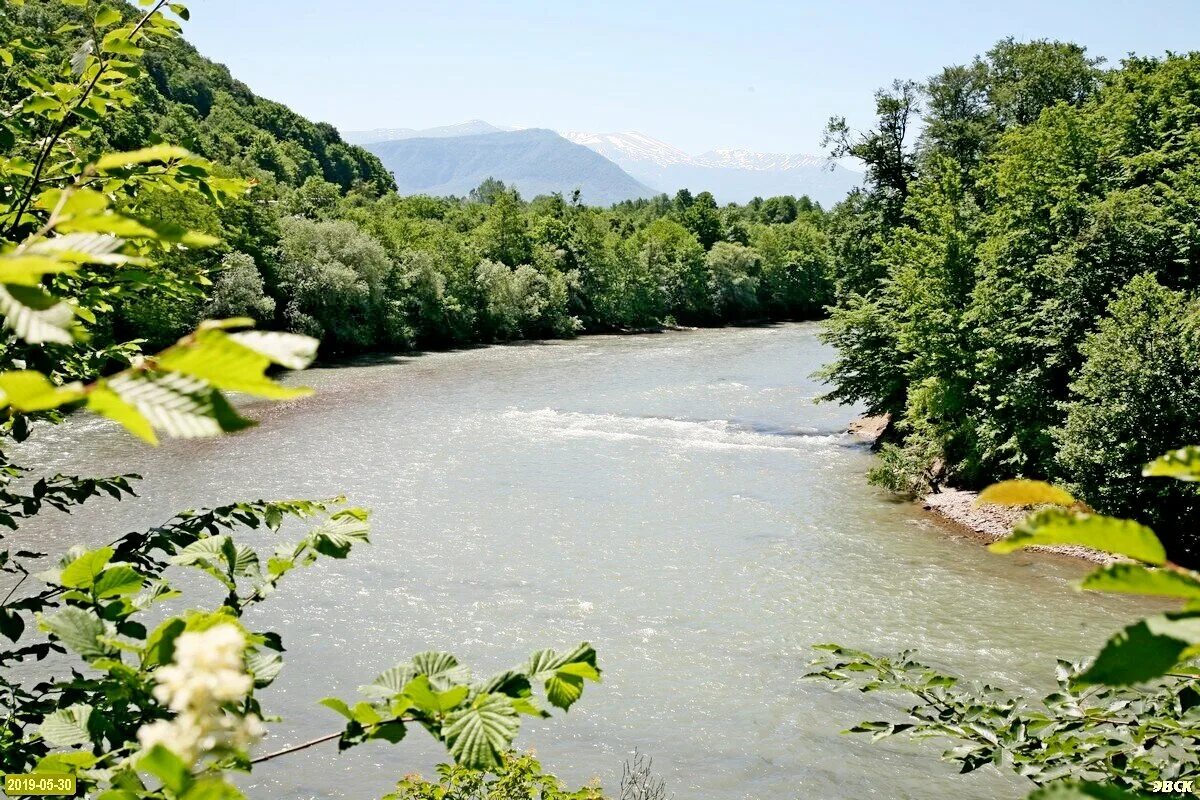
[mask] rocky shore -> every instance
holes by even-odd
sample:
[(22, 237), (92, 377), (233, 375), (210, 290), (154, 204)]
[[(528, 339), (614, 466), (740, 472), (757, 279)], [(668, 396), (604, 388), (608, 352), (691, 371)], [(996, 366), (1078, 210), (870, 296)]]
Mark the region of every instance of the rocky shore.
[[(1008, 535), (1028, 513), (1028, 509), (988, 504), (978, 505), (978, 492), (951, 488), (944, 488), (918, 499), (923, 509), (932, 513), (974, 537), (989, 543)], [(847, 432), (863, 441), (876, 446), (890, 425), (890, 417), (885, 416), (859, 417), (849, 425)], [(1107, 554), (1077, 546), (1039, 547), (1029, 549), (1105, 564), (1117, 560)]]
[[(1007, 535), (1029, 513), (1029, 509), (987, 504), (977, 505), (978, 492), (954, 489), (944, 489), (927, 495), (919, 501), (924, 509), (946, 520), (975, 537), (990, 543)], [(1109, 555), (1082, 546), (1034, 546), (1027, 549), (1056, 554), (1102, 564), (1113, 563), (1116, 559)]]

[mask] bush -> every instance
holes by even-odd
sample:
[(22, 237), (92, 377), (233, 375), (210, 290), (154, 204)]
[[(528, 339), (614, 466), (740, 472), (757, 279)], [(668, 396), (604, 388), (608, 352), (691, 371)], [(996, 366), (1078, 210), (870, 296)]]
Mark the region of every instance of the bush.
[(242, 252), (232, 252), (222, 259), (220, 272), (214, 280), (208, 303), (204, 310), (209, 317), (249, 317), (261, 322), (270, 320), (274, 315), (275, 301), (264, 293), (264, 281), (252, 257)]

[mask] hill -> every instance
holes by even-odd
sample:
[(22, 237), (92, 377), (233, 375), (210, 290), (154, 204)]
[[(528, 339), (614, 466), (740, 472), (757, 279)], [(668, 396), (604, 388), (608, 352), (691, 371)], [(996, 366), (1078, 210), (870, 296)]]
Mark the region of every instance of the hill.
[[(181, 39), (171, 39), (145, 53), (146, 76), (135, 85), (141, 100), (134, 109), (105, 120), (106, 141), (93, 142), (97, 149), (133, 150), (158, 137), (183, 144), (200, 155), (250, 176), (271, 177), (287, 185), (298, 186), (313, 175), (346, 189), (359, 184), (379, 193), (392, 189), (391, 179), (373, 154), (344, 141), (332, 124), (311, 122), (284, 105), (255, 95), (246, 85), (234, 78), (226, 67), (201, 56), (193, 46)], [(61, 47), (63, 31), (86, 21), (80, 9), (58, 2), (6, 4), (0, 14), (0, 34), (17, 35), (38, 46)], [(27, 71), (52, 80), (54, 61), (16, 63), (14, 74)], [(0, 103), (9, 108), (23, 90), (16, 79), (0, 82)], [(129, 20), (135, 20), (140, 12), (132, 5), (117, 2), (114, 6)]]
[(669, 194), (684, 187), (695, 193), (709, 190), (720, 203), (745, 203), (755, 197), (764, 198), (781, 195), (806, 195), (828, 208), (844, 197), (852, 188), (861, 184), (862, 175), (829, 162), (823, 155), (762, 153), (741, 149), (715, 150), (693, 156), (667, 143), (639, 133), (601, 133), (565, 132), (565, 138), (594, 150), (614, 162), (639, 181)]
[(366, 145), (392, 173), (400, 194), (464, 195), (491, 176), (515, 187), (526, 197), (555, 192), (568, 194), (578, 187), (586, 204), (605, 205), (640, 197), (649, 197), (657, 193), (633, 178), (612, 162), (586, 147), (572, 143), (550, 130), (528, 129), (524, 130), (464, 136), (410, 138), (379, 142)]

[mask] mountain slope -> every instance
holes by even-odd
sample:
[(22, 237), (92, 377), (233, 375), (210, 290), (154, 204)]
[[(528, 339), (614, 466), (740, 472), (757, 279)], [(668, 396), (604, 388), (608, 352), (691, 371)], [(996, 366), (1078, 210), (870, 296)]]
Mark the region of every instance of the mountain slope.
[[(144, 62), (147, 77), (135, 85), (142, 102), (129, 111), (113, 114), (104, 124), (105, 141), (93, 141), (97, 150), (133, 151), (160, 136), (167, 141), (178, 142), (202, 156), (253, 177), (265, 177), (265, 173), (286, 184), (298, 186), (312, 175), (347, 188), (360, 183), (379, 193), (391, 190), (391, 181), (376, 158), (364, 150), (346, 143), (333, 126), (308, 120), (282, 104), (259, 97), (221, 65), (202, 56), (192, 45), (181, 39), (170, 39), (146, 51)], [(0, 25), (38, 45), (56, 48), (62, 47), (64, 26), (91, 25), (81, 9), (61, 2), (3, 4)], [(24, 63), (24, 58), (9, 71), (16, 73), (26, 69), (46, 79), (53, 79), (54, 61)], [(17, 80), (0, 81), (0, 104), (8, 109), (23, 90)], [(141, 13), (131, 4), (122, 2), (109, 4), (131, 24)]]
[(590, 148), (610, 159), (638, 180), (668, 194), (685, 187), (693, 192), (710, 191), (720, 203), (733, 202), (744, 203), (756, 196), (763, 197), (786, 194), (806, 195), (828, 207), (844, 197), (849, 190), (861, 183), (862, 176), (815, 155), (760, 153), (742, 149), (715, 150), (693, 156), (669, 144), (637, 132), (619, 133), (603, 133), (565, 132), (566, 139)]
[(434, 138), (412, 138), (378, 142), (365, 145), (393, 173), (400, 194), (465, 195), (490, 176), (515, 186), (526, 197), (557, 192), (568, 194), (577, 188), (581, 189), (584, 202), (595, 205), (607, 205), (631, 198), (652, 196), (655, 192), (634, 179), (610, 161), (588, 148), (572, 143), (550, 130), (529, 129), (480, 135)]

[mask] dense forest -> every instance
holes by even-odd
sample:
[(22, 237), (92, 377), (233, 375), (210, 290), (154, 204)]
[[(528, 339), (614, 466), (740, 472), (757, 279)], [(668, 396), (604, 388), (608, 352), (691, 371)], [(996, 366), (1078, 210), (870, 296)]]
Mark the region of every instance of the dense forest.
[[(543, 196), (527, 200), (491, 179), (463, 198), (397, 197), (392, 180), (372, 154), (343, 142), (332, 126), (310, 123), (282, 105), (259, 98), (179, 38), (146, 53), (147, 75), (136, 83), (139, 105), (105, 119), (95, 151), (132, 149), (157, 140), (176, 142), (255, 184), (250, 192), (217, 206), (198, 201), (161, 203), (157, 211), (165, 221), (214, 235), (225, 244), (212, 251), (166, 259), (162, 268), (180, 272), (180, 286), (191, 286), (189, 276), (213, 283), (206, 293), (133, 296), (115, 305), (107, 319), (113, 341), (139, 336), (154, 348), (174, 340), (207, 316), (246, 315), (271, 326), (319, 337), (325, 357), (362, 351), (444, 347), (534, 337), (563, 337), (580, 333), (773, 318), (812, 318), (831, 300), (829, 252), (820, 208), (806, 198), (783, 197), (720, 209), (708, 193), (625, 203), (608, 210), (582, 206), (577, 197)], [(30, 4), (17, 9), (7, 23), (33, 42), (52, 42), (78, 16), (67, 5)], [(17, 63), (22, 74), (37, 75), (41, 65)]]
[(945, 481), (971, 487), (1014, 476), (1054, 479), (1068, 486), (1099, 511), (1130, 516), (1155, 524), (1175, 556), (1195, 560), (1200, 541), (1186, 523), (1200, 510), (1200, 495), (1188, 484), (1143, 479), (1141, 466), (1162, 452), (1200, 440), (1200, 310), (1196, 295), (1200, 263), (1200, 54), (1131, 57), (1109, 70), (1073, 43), (1003, 41), (971, 64), (948, 67), (924, 83), (899, 81), (877, 94), (875, 128), (859, 133), (835, 118), (826, 133), (836, 155), (858, 158), (868, 166), (868, 186), (831, 210), (828, 232), (834, 253), (836, 297), (827, 337), (840, 351), (827, 373), (836, 400), (861, 402), (894, 418), (896, 434), (872, 477), (893, 489), (917, 494)]

